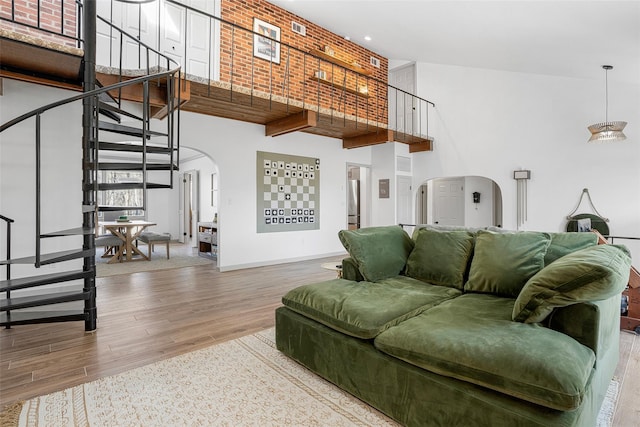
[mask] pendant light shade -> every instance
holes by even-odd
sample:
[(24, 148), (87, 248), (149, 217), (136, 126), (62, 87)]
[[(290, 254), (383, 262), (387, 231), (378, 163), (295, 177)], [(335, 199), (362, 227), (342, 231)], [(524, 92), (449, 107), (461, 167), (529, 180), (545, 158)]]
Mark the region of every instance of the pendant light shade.
[(627, 123), (623, 121), (614, 121), (610, 122), (608, 119), (608, 71), (614, 67), (610, 65), (603, 65), (602, 67), (605, 71), (605, 122), (593, 124), (588, 127), (589, 130), (592, 134), (588, 142), (615, 141), (621, 141), (627, 139), (623, 131)]

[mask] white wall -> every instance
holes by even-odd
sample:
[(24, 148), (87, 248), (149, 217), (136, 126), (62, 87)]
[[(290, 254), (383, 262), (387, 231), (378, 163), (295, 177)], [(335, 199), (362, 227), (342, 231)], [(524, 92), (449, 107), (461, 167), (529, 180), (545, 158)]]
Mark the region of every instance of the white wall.
[[(496, 181), (502, 190), (504, 207), (504, 228), (516, 229), (516, 182), (512, 179), (513, 170), (521, 168), (532, 170), (532, 179), (528, 182), (529, 204), (528, 221), (521, 229), (559, 231), (564, 229), (566, 216), (575, 208), (583, 188), (588, 188), (598, 212), (610, 219), (610, 230), (613, 235), (640, 237), (640, 85), (628, 85), (609, 79), (609, 119), (627, 121), (626, 142), (588, 144), (589, 133), (586, 126), (603, 120), (604, 96), (601, 80), (586, 80), (421, 63), (418, 67), (418, 93), (437, 104), (431, 117), (430, 132), (436, 137), (434, 151), (414, 154), (414, 184), (433, 177), (475, 175), (487, 177)], [(635, 266), (640, 264), (640, 244), (633, 241), (623, 241), (633, 252)], [(584, 203), (580, 211), (591, 212)]]
[[(477, 177), (465, 177), (464, 193), (465, 201), (465, 226), (472, 227), (485, 227), (488, 225), (493, 225), (493, 182), (482, 177)], [(478, 192), (481, 194), (480, 199), (480, 203), (473, 203), (472, 192)]]
[[(182, 134), (181, 143), (204, 153), (211, 157), (218, 167), (220, 180), (219, 235), (220, 251), (218, 265), (221, 271), (300, 259), (307, 259), (345, 252), (337, 237), (338, 231), (347, 227), (346, 190), (346, 163), (371, 164), (371, 148), (343, 150), (341, 140), (297, 132), (273, 138), (264, 136), (264, 126), (184, 112), (181, 117)], [(264, 151), (320, 158), (321, 163), (320, 176), (320, 229), (296, 232), (256, 233), (256, 151)]]
[[(82, 222), (82, 104), (74, 104), (42, 114), (42, 188), (41, 220), (43, 233), (78, 227)], [(12, 226), (12, 259), (35, 255), (35, 145), (35, 119), (31, 119), (0, 134), (0, 214), (15, 220)], [(3, 94), (0, 98), (0, 123), (4, 123), (31, 110), (77, 94), (68, 91), (3, 79)], [(36, 270), (33, 265), (14, 265), (11, 270), (13, 278), (63, 271), (82, 267), (82, 260), (74, 260), (60, 264), (48, 265)], [(42, 239), (42, 253), (76, 249), (82, 245), (82, 236)], [(6, 233), (5, 221), (0, 221), (0, 259), (6, 259), (5, 243)], [(48, 286), (52, 288), (71, 289), (81, 285), (81, 280), (67, 283)], [(33, 294), (32, 290), (17, 291), (13, 296)], [(0, 273), (4, 279), (5, 268)]]

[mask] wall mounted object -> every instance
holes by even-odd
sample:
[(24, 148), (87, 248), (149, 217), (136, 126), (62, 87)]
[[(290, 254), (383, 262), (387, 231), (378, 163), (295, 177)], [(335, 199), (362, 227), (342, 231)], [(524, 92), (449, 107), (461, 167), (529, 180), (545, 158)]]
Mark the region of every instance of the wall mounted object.
[(615, 121), (609, 122), (608, 117), (608, 71), (614, 67), (610, 65), (603, 65), (602, 67), (605, 71), (605, 121), (601, 123), (597, 123), (587, 127), (592, 134), (588, 142), (613, 141), (621, 141), (627, 139), (623, 131), (623, 130), (627, 123), (623, 121)]
[(280, 35), (281, 31), (279, 27), (267, 23), (255, 17), (253, 29), (254, 33), (259, 33), (254, 35), (253, 48), (253, 55), (256, 57), (280, 64)]
[(531, 174), (530, 170), (515, 170), (514, 173), (514, 178), (517, 182), (517, 230), (527, 221), (527, 210), (528, 212), (527, 203), (527, 182), (530, 178)]

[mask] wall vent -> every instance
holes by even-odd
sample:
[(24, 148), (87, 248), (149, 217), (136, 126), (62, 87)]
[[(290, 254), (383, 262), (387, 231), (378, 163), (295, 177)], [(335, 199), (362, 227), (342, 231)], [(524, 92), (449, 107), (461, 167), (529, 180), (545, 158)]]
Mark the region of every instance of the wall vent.
[(295, 33), (297, 33), (303, 36), (306, 36), (306, 27), (303, 25), (294, 21), (292, 21), (292, 31)]
[(370, 64), (375, 67), (378, 68), (380, 68), (380, 61), (379, 59), (374, 57), (370, 57)]

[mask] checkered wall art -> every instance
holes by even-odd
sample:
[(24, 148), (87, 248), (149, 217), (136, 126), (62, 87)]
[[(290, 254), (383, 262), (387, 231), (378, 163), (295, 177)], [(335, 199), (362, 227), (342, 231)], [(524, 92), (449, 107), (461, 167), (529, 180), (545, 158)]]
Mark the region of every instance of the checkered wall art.
[(309, 230), (319, 229), (319, 180), (320, 164), (319, 159), (306, 157), (257, 151), (257, 233)]

